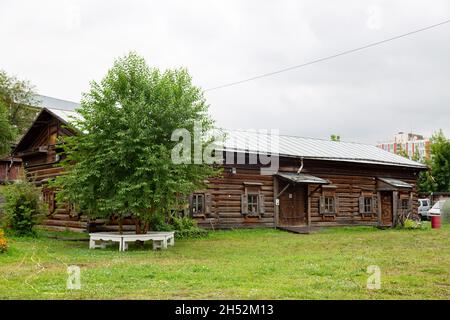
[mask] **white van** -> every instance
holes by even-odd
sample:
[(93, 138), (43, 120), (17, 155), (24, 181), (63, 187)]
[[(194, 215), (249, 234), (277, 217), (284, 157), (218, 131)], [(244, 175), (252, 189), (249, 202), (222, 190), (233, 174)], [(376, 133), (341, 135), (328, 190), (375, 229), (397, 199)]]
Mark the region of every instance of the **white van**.
[(441, 215), (442, 215), (442, 210), (446, 201), (450, 201), (450, 200), (441, 200), (437, 202), (433, 205), (433, 206), (428, 212), (428, 216)]
[(430, 199), (419, 199), (418, 202), (418, 212), (421, 218), (421, 219), (425, 219), (429, 218), (428, 213), (428, 212), (431, 208), (431, 203)]

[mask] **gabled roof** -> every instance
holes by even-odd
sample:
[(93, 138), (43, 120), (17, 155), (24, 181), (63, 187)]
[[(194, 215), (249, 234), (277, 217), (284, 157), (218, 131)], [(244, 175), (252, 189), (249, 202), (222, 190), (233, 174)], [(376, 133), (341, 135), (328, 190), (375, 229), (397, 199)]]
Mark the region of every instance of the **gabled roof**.
[(427, 166), (381, 149), (375, 146), (366, 144), (347, 142), (338, 142), (326, 140), (283, 135), (273, 136), (264, 133), (234, 130), (222, 130), (225, 134), (224, 151), (277, 154), (288, 157), (302, 157), (306, 159), (312, 159), (349, 162), (360, 163), (407, 167), (422, 169), (426, 169)]
[(75, 111), (75, 109), (79, 107), (79, 104), (74, 102), (55, 98), (42, 95), (35, 95), (34, 98), (37, 103), (38, 108), (39, 107), (51, 109), (57, 109), (62, 110)]
[(39, 131), (41, 127), (46, 125), (49, 120), (53, 117), (61, 121), (62, 124), (66, 125), (70, 123), (71, 119), (75, 118), (79, 118), (80, 116), (77, 112), (73, 111), (64, 110), (48, 108), (44, 107), (38, 114), (30, 127), (27, 131), (21, 138), (17, 144), (15, 148), (13, 153), (19, 152), (24, 150), (28, 144), (35, 138)]

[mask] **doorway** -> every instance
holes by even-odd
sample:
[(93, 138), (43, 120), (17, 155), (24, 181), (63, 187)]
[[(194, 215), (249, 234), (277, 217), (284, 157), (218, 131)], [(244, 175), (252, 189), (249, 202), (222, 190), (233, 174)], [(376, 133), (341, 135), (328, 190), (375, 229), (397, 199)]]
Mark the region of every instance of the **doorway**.
[(393, 192), (391, 191), (382, 191), (381, 193), (380, 191), (381, 201), (381, 213), (380, 222), (381, 226), (392, 226), (393, 224)]
[[(305, 225), (307, 221), (306, 222), (307, 210), (307, 185), (295, 184), (290, 184), (288, 188), (279, 196), (279, 219), (278, 224), (281, 226), (292, 226)], [(285, 185), (280, 187), (285, 188)]]

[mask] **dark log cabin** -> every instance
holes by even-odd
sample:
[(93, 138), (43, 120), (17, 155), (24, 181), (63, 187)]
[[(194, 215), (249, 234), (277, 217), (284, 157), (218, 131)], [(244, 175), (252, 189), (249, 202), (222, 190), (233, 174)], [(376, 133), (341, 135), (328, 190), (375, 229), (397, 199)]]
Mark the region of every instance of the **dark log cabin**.
[[(343, 226), (364, 225), (386, 227), (394, 226), (402, 213), (415, 215), (417, 211), (417, 199), (416, 182), (419, 172), (428, 169), (423, 165), (370, 145), (286, 136), (277, 137), (276, 150), (262, 146), (271, 145), (270, 135), (235, 131), (228, 132), (225, 145), (217, 151), (222, 152), (224, 160), (222, 177), (208, 180), (206, 190), (200, 190), (189, 197), (189, 213), (202, 227), (218, 229), (266, 227), (275, 228), (306, 228), (318, 226)], [(68, 204), (55, 204), (54, 191), (45, 186), (48, 181), (61, 173), (61, 169), (55, 166), (59, 161), (57, 140), (59, 136), (76, 134), (65, 127), (74, 112), (45, 108), (39, 114), (32, 126), (19, 143), (14, 152), (15, 157), (21, 158), (29, 179), (42, 187), (43, 196), (49, 207), (48, 217), (42, 224), (55, 230), (87, 231), (92, 222), (81, 214), (72, 212)], [(116, 230), (118, 226), (104, 221), (95, 221), (100, 230)], [(271, 163), (260, 161), (258, 157), (259, 153), (271, 155)], [(277, 164), (272, 172), (266, 170), (275, 163)], [(128, 225), (126, 229), (131, 230), (134, 226)]]
[(0, 159), (0, 184), (3, 184), (17, 180), (20, 176), (22, 167), (22, 160), (19, 158), (6, 157), (2, 159)]

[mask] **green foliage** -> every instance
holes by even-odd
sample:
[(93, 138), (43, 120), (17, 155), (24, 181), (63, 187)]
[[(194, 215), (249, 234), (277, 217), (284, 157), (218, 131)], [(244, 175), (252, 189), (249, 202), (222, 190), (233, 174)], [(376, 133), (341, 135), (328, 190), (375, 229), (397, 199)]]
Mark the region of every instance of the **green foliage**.
[(9, 76), (5, 71), (0, 70), (0, 105), (6, 110), (8, 117), (8, 121), (16, 130), (19, 136), (25, 132), (29, 127), (34, 119), (39, 109), (32, 107), (38, 103), (35, 98), (34, 87), (27, 81), (21, 80), (13, 76)]
[(407, 151), (400, 145), (396, 153), (398, 154), (396, 155), (399, 155), (405, 158), (409, 159), (409, 156)]
[(181, 217), (173, 216), (172, 221), (173, 229), (176, 231), (174, 236), (178, 239), (195, 238), (204, 238), (210, 234), (207, 230), (197, 227), (196, 222), (192, 218), (188, 217)]
[(166, 222), (166, 218), (163, 214), (159, 213), (157, 213), (153, 215), (150, 220), (150, 226), (152, 231), (172, 231), (173, 229), (173, 227), (169, 224)]
[(38, 215), (46, 212), (45, 207), (40, 198), (40, 190), (31, 183), (25, 180), (21, 180), (5, 186), (2, 191), (5, 198), (5, 201), (3, 209), (5, 217), (4, 218), (4, 223), (6, 227), (11, 229), (16, 234), (21, 236), (26, 235), (33, 235), (34, 233), (33, 227), (38, 223)]
[(172, 219), (172, 223), (175, 230), (185, 230), (190, 229), (196, 227), (196, 225), (195, 221), (191, 218), (186, 216), (184, 217), (180, 217), (174, 216)]
[(434, 134), (430, 140), (431, 144), (431, 159), (424, 161), (430, 167), (430, 171), (426, 172), (422, 172), (419, 176), (418, 185), (420, 191), (425, 192), (450, 192), (450, 141), (446, 138), (441, 129)]
[(409, 230), (422, 229), (423, 226), (421, 221), (419, 221), (411, 219), (406, 219), (404, 223), (403, 228)]
[(159, 211), (168, 216), (171, 209), (186, 201), (188, 194), (204, 186), (204, 180), (216, 174), (217, 170), (208, 164), (174, 164), (171, 159), (171, 151), (178, 142), (170, 141), (174, 129), (185, 128), (193, 137), (194, 123), (201, 123), (203, 137), (213, 128), (213, 123), (207, 113), (208, 106), (200, 89), (194, 86), (187, 71), (183, 69), (161, 71), (148, 67), (143, 58), (134, 53), (130, 54), (115, 61), (114, 65), (100, 83), (92, 82), (90, 92), (84, 94), (79, 111), (84, 120), (73, 121), (73, 125), (82, 134), (64, 139), (64, 152), (67, 158), (61, 163), (68, 173), (57, 178), (54, 185), (62, 189), (57, 198), (70, 201), (78, 206), (80, 211), (92, 217), (109, 217), (113, 214), (117, 217), (133, 216), (137, 225), (137, 232), (145, 232), (153, 215)]
[(0, 155), (8, 154), (11, 150), (11, 146), (16, 136), (16, 130), (9, 122), (8, 117), (8, 113), (6, 107), (0, 102)]
[(7, 251), (8, 249), (8, 245), (7, 240), (5, 236), (4, 232), (1, 228), (0, 230), (0, 253), (3, 253)]
[(341, 139), (340, 135), (334, 134), (333, 133), (330, 137), (331, 142), (332, 141), (339, 142), (341, 141)]

